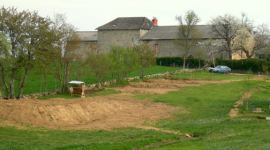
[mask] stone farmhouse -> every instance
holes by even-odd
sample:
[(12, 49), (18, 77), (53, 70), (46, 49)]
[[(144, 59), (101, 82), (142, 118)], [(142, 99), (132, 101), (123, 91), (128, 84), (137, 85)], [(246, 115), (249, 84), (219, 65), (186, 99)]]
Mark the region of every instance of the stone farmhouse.
[[(158, 26), (158, 22), (156, 18), (152, 20), (145, 17), (119, 17), (97, 28), (97, 31), (78, 31), (77, 34), (80, 39), (80, 47), (77, 51), (83, 58), (83, 54), (95, 52), (99, 53), (103, 53), (109, 52), (112, 46), (116, 46), (131, 47), (138, 44), (142, 43), (146, 43), (153, 48), (156, 54), (156, 57), (178, 57), (183, 55), (184, 51), (181, 51), (181, 47), (176, 43), (177, 39), (181, 38), (179, 34), (178, 26)], [(223, 40), (214, 35), (211, 31), (211, 26), (207, 25), (197, 25), (196, 27), (201, 35), (199, 40), (216, 39)], [(198, 46), (191, 50), (191, 55), (194, 57), (207, 58), (207, 52), (203, 49)], [(228, 57), (226, 53), (222, 53), (219, 57)]]

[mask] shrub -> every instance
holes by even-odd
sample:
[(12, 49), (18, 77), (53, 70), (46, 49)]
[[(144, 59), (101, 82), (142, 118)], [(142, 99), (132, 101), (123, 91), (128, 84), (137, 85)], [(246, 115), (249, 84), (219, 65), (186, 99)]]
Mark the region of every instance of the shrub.
[[(233, 70), (242, 71), (250, 71), (254, 73), (266, 73), (270, 71), (270, 62), (266, 60), (252, 58), (252, 59), (232, 60), (227, 60), (217, 59), (216, 61), (216, 65), (225, 65), (229, 67)], [(175, 66), (179, 67), (183, 65), (183, 58), (179, 57), (164, 57), (160, 58), (156, 58), (156, 61), (157, 65), (166, 66)], [(190, 56), (187, 60), (187, 68), (199, 68), (205, 65), (207, 63), (204, 60), (191, 57)]]
[(121, 82), (127, 77), (129, 72), (134, 71), (137, 67), (138, 69), (138, 59), (137, 55), (133, 49), (132, 48), (128, 48), (116, 46), (114, 48), (113, 46), (111, 50), (108, 54), (108, 58), (109, 57), (111, 61), (110, 68), (112, 71), (112, 78), (116, 79), (117, 82)]
[(134, 47), (133, 46), (133, 51), (135, 52), (137, 56), (137, 61), (136, 59), (138, 66), (138, 67), (140, 71), (140, 78), (143, 79), (145, 75), (145, 69), (150, 67), (155, 64), (155, 54), (151, 47), (150, 47), (146, 44), (140, 44), (142, 45), (138, 45)]
[(91, 53), (86, 60), (83, 65), (84, 65), (83, 67), (90, 70), (93, 75), (94, 75), (97, 80), (98, 83), (102, 83), (106, 81), (107, 77), (111, 74), (112, 70), (111, 71), (110, 65), (112, 64), (111, 60), (108, 56), (108, 55), (102, 53), (98, 54), (94, 53)]
[[(174, 66), (178, 67), (183, 66), (183, 58), (179, 57), (163, 57), (159, 58), (156, 58), (156, 61), (157, 65), (164, 66)], [(204, 60), (191, 57), (188, 57), (187, 61), (186, 59), (186, 64), (187, 68), (199, 68), (205, 65), (205, 61)]]
[(233, 60), (223, 60), (217, 59), (216, 64), (219, 65), (225, 65), (229, 67), (233, 70), (244, 71), (252, 71), (254, 73), (265, 73), (269, 72), (269, 67), (270, 63), (268, 61), (259, 59), (251, 59)]

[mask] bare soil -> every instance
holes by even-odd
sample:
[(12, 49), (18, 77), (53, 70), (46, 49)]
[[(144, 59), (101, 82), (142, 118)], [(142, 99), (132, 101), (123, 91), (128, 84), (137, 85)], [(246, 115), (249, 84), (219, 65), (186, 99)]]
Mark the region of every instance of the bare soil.
[(121, 94), (120, 95), (97, 97), (92, 98), (68, 100), (58, 99), (53, 99), (44, 101), (36, 100), (28, 100), (12, 101), (0, 100), (0, 118), (1, 116), (0, 124), (14, 125), (18, 126), (19, 125), (25, 126), (29, 125), (39, 127), (43, 127), (57, 129), (98, 129), (109, 130), (115, 128), (134, 127), (145, 123), (146, 122), (150, 122), (171, 117), (176, 110), (176, 108), (160, 103), (156, 103), (145, 101), (133, 100), (128, 96)]
[[(126, 87), (115, 88), (122, 93), (106, 96), (89, 97), (82, 99), (75, 99), (69, 100), (61, 99), (39, 100), (32, 99), (16, 100), (0, 100), (0, 126), (11, 125), (18, 127), (25, 127), (29, 126), (50, 128), (55, 129), (87, 129), (106, 130), (129, 127), (142, 128), (158, 120), (171, 118), (175, 112), (180, 113), (187, 113), (184, 108), (171, 106), (161, 103), (156, 103), (149, 101), (136, 100), (132, 97), (134, 93), (149, 93), (160, 94), (172, 91), (178, 90), (181, 88), (189, 86), (197, 86), (205, 84), (232, 82), (230, 81), (214, 81), (192, 80), (176, 80), (156, 79), (145, 82), (132, 83)], [(160, 130), (161, 132), (174, 133), (174, 131)], [(157, 129), (149, 126), (147, 129)]]
[(131, 93), (150, 94), (163, 94), (172, 91), (176, 91), (182, 88), (190, 86), (198, 86), (208, 84), (227, 83), (233, 81), (227, 80), (222, 81), (208, 80), (177, 80), (159, 79), (151, 79), (153, 80), (148, 80), (144, 82), (135, 82), (123, 87), (115, 88), (118, 90), (122, 92)]

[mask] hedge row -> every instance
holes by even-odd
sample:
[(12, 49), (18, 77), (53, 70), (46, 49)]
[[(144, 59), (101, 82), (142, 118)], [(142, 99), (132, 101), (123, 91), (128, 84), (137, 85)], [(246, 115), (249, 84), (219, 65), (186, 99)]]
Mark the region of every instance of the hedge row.
[[(266, 60), (258, 59), (252, 59), (232, 60), (225, 60), (217, 59), (216, 61), (216, 65), (225, 65), (229, 67), (233, 70), (238, 71), (248, 71), (256, 73), (262, 72), (265, 73), (270, 71), (270, 62)], [(171, 66), (182, 67), (183, 63), (183, 58), (177, 57), (165, 57), (161, 58), (157, 58), (156, 61), (157, 65), (166, 66)], [(194, 58), (188, 58), (187, 61), (187, 68), (199, 68), (205, 65), (206, 65), (207, 62), (203, 60)]]
[(225, 65), (229, 67), (233, 70), (246, 71), (248, 71), (256, 73), (261, 72), (265, 73), (270, 71), (270, 62), (265, 60), (259, 59), (244, 59), (240, 60), (216, 60), (216, 64), (219, 65)]
[[(157, 65), (165, 66), (169, 66), (182, 67), (183, 65), (183, 58), (177, 57), (164, 57), (160, 58), (157, 58), (156, 61)], [(204, 67), (205, 61), (201, 59), (192, 58), (188, 58), (186, 61), (186, 67), (189, 68), (201, 68), (203, 65)]]

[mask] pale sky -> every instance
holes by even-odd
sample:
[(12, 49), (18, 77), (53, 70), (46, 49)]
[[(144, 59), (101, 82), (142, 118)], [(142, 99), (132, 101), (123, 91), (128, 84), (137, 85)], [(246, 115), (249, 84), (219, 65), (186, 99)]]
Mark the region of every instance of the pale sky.
[(95, 30), (99, 26), (104, 24), (118, 17), (131, 17), (144, 16), (150, 19), (154, 16), (158, 18), (159, 22), (159, 25), (177, 25), (175, 18), (178, 15), (183, 15), (188, 10), (193, 10), (197, 13), (201, 20), (200, 24), (206, 24), (213, 18), (220, 15), (229, 14), (240, 17), (243, 12), (256, 24), (260, 24), (264, 23), (270, 25), (270, 0), (0, 0), (0, 5), (7, 7), (13, 6), (21, 10), (25, 9), (38, 11), (40, 15), (46, 17), (46, 16), (53, 17), (55, 13), (65, 14), (69, 23), (73, 24), (78, 30), (85, 31)]

